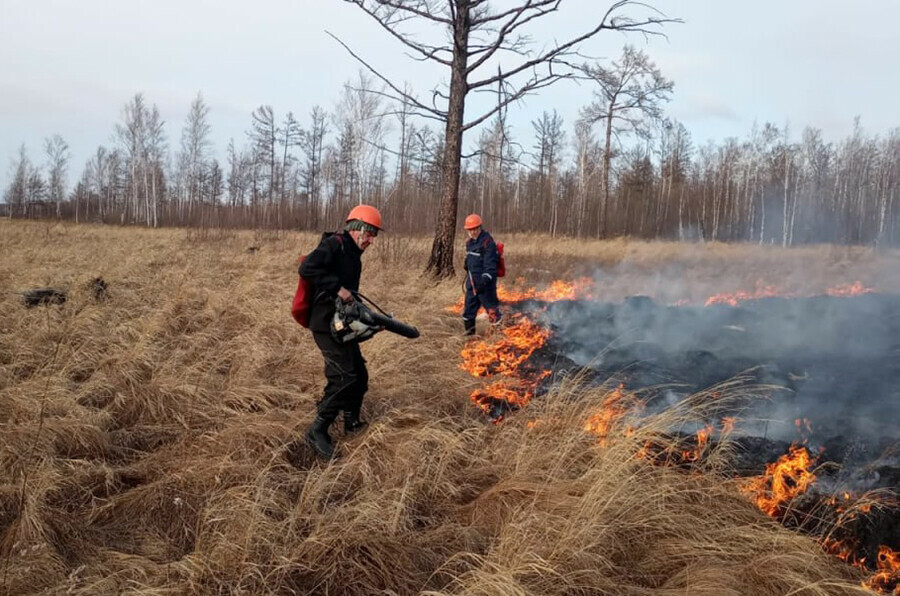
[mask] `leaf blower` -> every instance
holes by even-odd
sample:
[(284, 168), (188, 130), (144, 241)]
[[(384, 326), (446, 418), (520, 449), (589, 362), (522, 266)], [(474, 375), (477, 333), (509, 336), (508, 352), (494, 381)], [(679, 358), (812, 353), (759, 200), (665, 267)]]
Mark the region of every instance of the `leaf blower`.
[[(332, 336), (340, 343), (347, 343), (353, 341), (361, 342), (369, 339), (382, 330), (387, 330), (407, 338), (414, 339), (419, 337), (419, 331), (415, 327), (394, 319), (392, 315), (385, 312), (373, 302), (361, 294), (354, 292), (354, 300), (345, 303), (341, 298), (336, 298), (336, 306), (331, 325)], [(378, 312), (373, 311), (359, 299), (366, 299)]]

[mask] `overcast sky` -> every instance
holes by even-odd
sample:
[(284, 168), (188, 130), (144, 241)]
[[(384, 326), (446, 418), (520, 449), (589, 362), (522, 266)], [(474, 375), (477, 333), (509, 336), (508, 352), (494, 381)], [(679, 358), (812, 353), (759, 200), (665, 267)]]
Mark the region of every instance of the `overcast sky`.
[[(359, 65), (325, 33), (330, 30), (391, 77), (407, 81), (423, 94), (444, 79), (442, 72), (408, 60), (399, 45), (358, 9), (340, 0), (0, 0), (0, 196), (10, 182), (10, 166), (23, 142), (33, 162), (43, 163), (43, 138), (61, 134), (71, 148), (69, 187), (79, 178), (86, 161), (99, 144), (108, 145), (125, 103), (139, 91), (162, 111), (170, 147), (176, 149), (191, 100), (200, 90), (209, 106), (215, 155), (222, 161), (229, 137), (243, 145), (253, 109), (262, 104), (272, 105), (279, 119), (292, 110), (304, 126), (310, 109), (317, 104), (331, 110), (344, 82), (356, 75)], [(730, 136), (745, 137), (755, 122), (789, 123), (796, 136), (806, 124), (822, 128), (827, 139), (839, 139), (849, 131), (858, 114), (867, 133), (881, 133), (900, 125), (898, 61), (900, 54), (900, 0), (758, 0), (752, 3), (729, 0), (648, 0), (669, 17), (684, 19), (684, 24), (665, 26), (666, 40), (607, 33), (582, 48), (595, 57), (616, 58), (625, 42), (644, 49), (676, 86), (667, 114), (684, 122), (697, 144)], [(532, 145), (530, 121), (555, 107), (565, 119), (568, 132), (581, 106), (591, 101), (590, 87), (563, 83), (510, 109), (509, 117), (523, 146)], [(566, 38), (594, 22), (610, 3), (605, 0), (564, 0), (561, 14), (531, 32), (539, 43)]]

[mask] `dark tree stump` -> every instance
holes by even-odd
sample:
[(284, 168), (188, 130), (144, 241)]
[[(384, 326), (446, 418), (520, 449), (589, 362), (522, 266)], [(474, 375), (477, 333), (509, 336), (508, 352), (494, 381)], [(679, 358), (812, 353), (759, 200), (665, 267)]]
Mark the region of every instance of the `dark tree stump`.
[(67, 291), (53, 288), (38, 288), (36, 289), (28, 290), (22, 293), (24, 304), (28, 307), (33, 307), (43, 305), (56, 305), (65, 303), (67, 298)]

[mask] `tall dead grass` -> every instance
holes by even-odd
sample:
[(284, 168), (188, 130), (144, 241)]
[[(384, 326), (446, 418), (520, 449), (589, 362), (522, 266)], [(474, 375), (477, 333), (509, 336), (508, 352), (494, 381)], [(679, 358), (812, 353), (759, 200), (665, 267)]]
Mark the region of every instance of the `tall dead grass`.
[[(463, 340), (458, 319), (443, 312), (459, 295), (456, 283), (435, 284), (419, 275), (431, 244), (427, 239), (383, 237), (364, 259), (363, 292), (421, 329), (423, 337), (413, 342), (384, 332), (363, 346), (373, 380), (364, 411), (373, 424), (360, 437), (339, 437), (343, 459), (325, 466), (299, 440), (323, 385), (322, 362), (309, 336), (288, 318), (288, 305), (296, 283), (296, 257), (317, 243), (312, 234), (206, 233), (0, 222), (0, 594), (562, 594), (861, 594), (855, 573), (824, 555), (812, 541), (779, 528), (740, 497), (717, 463), (696, 474), (647, 464), (633, 458), (652, 426), (627, 439), (619, 433), (603, 448), (581, 430), (585, 418), (603, 401), (603, 390), (568, 381), (501, 426), (490, 426), (466, 400), (475, 382), (456, 366)], [(521, 270), (547, 268), (559, 277), (585, 267), (619, 263), (629, 254), (645, 265), (670, 260), (679, 247), (512, 237), (506, 240), (511, 264)], [(14, 292), (43, 285), (66, 286), (71, 298), (62, 306), (25, 309)], [(109, 283), (109, 301), (95, 302), (87, 286), (98, 275)], [(713, 257), (691, 246), (682, 257), (690, 269)], [(827, 269), (828, 254), (802, 254)], [(730, 253), (713, 261), (742, 258), (730, 248), (715, 248)], [(537, 418), (544, 423), (529, 429), (525, 421)]]

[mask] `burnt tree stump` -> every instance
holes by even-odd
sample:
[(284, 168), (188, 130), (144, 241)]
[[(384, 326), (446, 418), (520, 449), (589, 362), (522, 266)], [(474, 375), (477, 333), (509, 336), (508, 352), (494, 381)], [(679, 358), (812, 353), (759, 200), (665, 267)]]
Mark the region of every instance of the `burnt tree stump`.
[(67, 291), (54, 288), (38, 288), (22, 292), (23, 301), (26, 307), (34, 307), (42, 305), (57, 305), (65, 303), (67, 299)]

